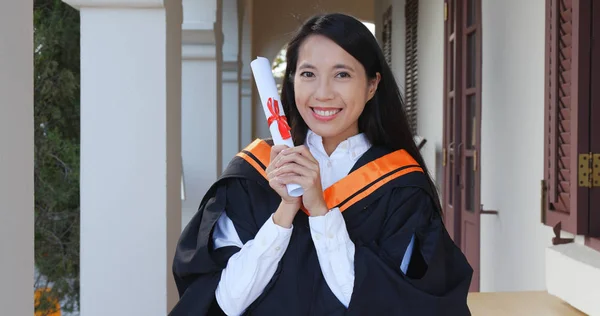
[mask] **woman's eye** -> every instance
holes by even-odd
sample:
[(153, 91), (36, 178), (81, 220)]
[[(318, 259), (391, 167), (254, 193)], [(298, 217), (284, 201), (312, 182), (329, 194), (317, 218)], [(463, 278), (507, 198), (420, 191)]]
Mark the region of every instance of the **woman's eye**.
[(337, 76), (337, 77), (342, 78), (350, 78), (350, 74), (346, 72), (340, 72), (342, 73), (338, 73)]
[(299, 75), (302, 77), (306, 77), (309, 78), (314, 77), (314, 73), (310, 72), (303, 72)]

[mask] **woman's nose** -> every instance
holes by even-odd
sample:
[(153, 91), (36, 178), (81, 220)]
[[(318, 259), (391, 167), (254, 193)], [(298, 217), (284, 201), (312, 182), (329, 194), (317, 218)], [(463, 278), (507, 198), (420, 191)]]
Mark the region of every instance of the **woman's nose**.
[(315, 99), (319, 101), (325, 101), (330, 100), (334, 98), (334, 92), (331, 86), (331, 84), (329, 80), (325, 79), (320, 79), (322, 80), (319, 80), (317, 88), (314, 95)]

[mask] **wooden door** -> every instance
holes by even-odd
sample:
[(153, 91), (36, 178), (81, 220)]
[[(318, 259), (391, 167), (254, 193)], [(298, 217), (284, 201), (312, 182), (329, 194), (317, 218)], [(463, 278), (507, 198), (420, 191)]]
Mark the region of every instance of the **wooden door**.
[(461, 56), (462, 46), (457, 43), (457, 33), (456, 20), (460, 20), (459, 11), (457, 13), (457, 2), (462, 0), (446, 0), (445, 5), (445, 37), (444, 48), (445, 52), (444, 65), (444, 107), (443, 160), (444, 178), (442, 190), (445, 222), (447, 228), (450, 235), (456, 244), (460, 245), (460, 207), (461, 201), (459, 193), (456, 189), (457, 185), (457, 178), (460, 173), (460, 162), (457, 151), (457, 144), (461, 144), (460, 114), (458, 110), (457, 99), (460, 97), (458, 91), (462, 91), (460, 76), (460, 72), (462, 69), (462, 58), (455, 56)]
[(445, 220), (450, 234), (455, 242), (465, 254), (474, 270), (470, 291), (479, 291), (480, 259), (480, 187), (479, 158), (481, 119), (481, 0), (445, 0), (445, 39), (444, 114), (444, 141), (443, 164), (444, 168), (443, 195)]
[(596, 249), (600, 250), (600, 219), (600, 123), (600, 91), (600, 1), (594, 0), (589, 3), (591, 7), (591, 20), (590, 53), (590, 62), (591, 84), (589, 90), (591, 94), (590, 103), (590, 132), (589, 136), (590, 142), (590, 151), (593, 155), (593, 160), (592, 169), (594, 173), (592, 177), (592, 186), (589, 196), (590, 200), (589, 215), (589, 236), (598, 237), (592, 241), (596, 244)]
[(461, 131), (462, 135), (461, 149), (464, 148), (461, 153), (461, 175), (459, 184), (461, 195), (461, 248), (465, 253), (474, 270), (473, 280), (471, 286), (471, 291), (479, 291), (480, 261), (480, 213), (481, 209), (480, 198), (480, 177), (478, 155), (480, 146), (481, 104), (481, 31), (480, 24), (481, 0), (463, 0), (465, 17), (463, 24), (462, 40), (463, 52), (462, 56), (464, 64), (462, 75), (463, 86), (463, 93), (461, 93)]

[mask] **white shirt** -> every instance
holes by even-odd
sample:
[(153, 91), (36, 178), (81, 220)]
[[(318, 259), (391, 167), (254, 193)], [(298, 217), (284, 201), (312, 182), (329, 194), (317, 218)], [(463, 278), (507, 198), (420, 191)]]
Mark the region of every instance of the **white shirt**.
[[(230, 258), (223, 272), (215, 293), (218, 304), (227, 315), (240, 315), (258, 298), (275, 273), (278, 264), (287, 249), (293, 228), (284, 228), (275, 224), (271, 218), (265, 222), (253, 240), (249, 240), (246, 244), (242, 243), (232, 222), (223, 211), (216, 225), (213, 234), (214, 247), (236, 246), (242, 249)], [(352, 295), (354, 283), (354, 259), (355, 247), (348, 234), (343, 216), (338, 208), (334, 208), (323, 216), (309, 217), (310, 231), (324, 279), (333, 293), (344, 306), (348, 307)], [(320, 136), (309, 130), (307, 134), (306, 145), (319, 164), (322, 188), (324, 190), (347, 175), (358, 160), (371, 146), (365, 134), (358, 134), (340, 143), (331, 156), (327, 155)], [(403, 257), (400, 269), (405, 273), (412, 253), (414, 235)]]

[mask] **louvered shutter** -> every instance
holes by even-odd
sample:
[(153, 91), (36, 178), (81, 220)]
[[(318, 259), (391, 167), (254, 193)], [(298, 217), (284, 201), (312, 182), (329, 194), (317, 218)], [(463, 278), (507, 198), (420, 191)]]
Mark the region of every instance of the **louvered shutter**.
[(546, 73), (545, 112), (544, 171), (543, 222), (552, 227), (561, 221), (563, 229), (575, 234), (587, 233), (587, 217), (589, 205), (587, 201), (588, 189), (579, 187), (578, 178), (578, 153), (584, 153), (590, 149), (587, 140), (589, 133), (589, 123), (584, 122), (585, 112), (589, 113), (589, 85), (589, 12), (587, 13), (580, 0), (546, 0)]
[(387, 62), (390, 67), (392, 66), (392, 9), (391, 5), (386, 11), (383, 16), (382, 39), (382, 47), (386, 62)]
[(409, 122), (413, 134), (417, 134), (417, 119), (418, 113), (417, 109), (418, 101), (418, 90), (417, 86), (418, 82), (418, 44), (417, 40), (418, 28), (418, 0), (407, 0), (405, 6), (406, 30), (406, 35), (405, 46), (406, 50), (405, 59), (405, 102), (407, 118)]

